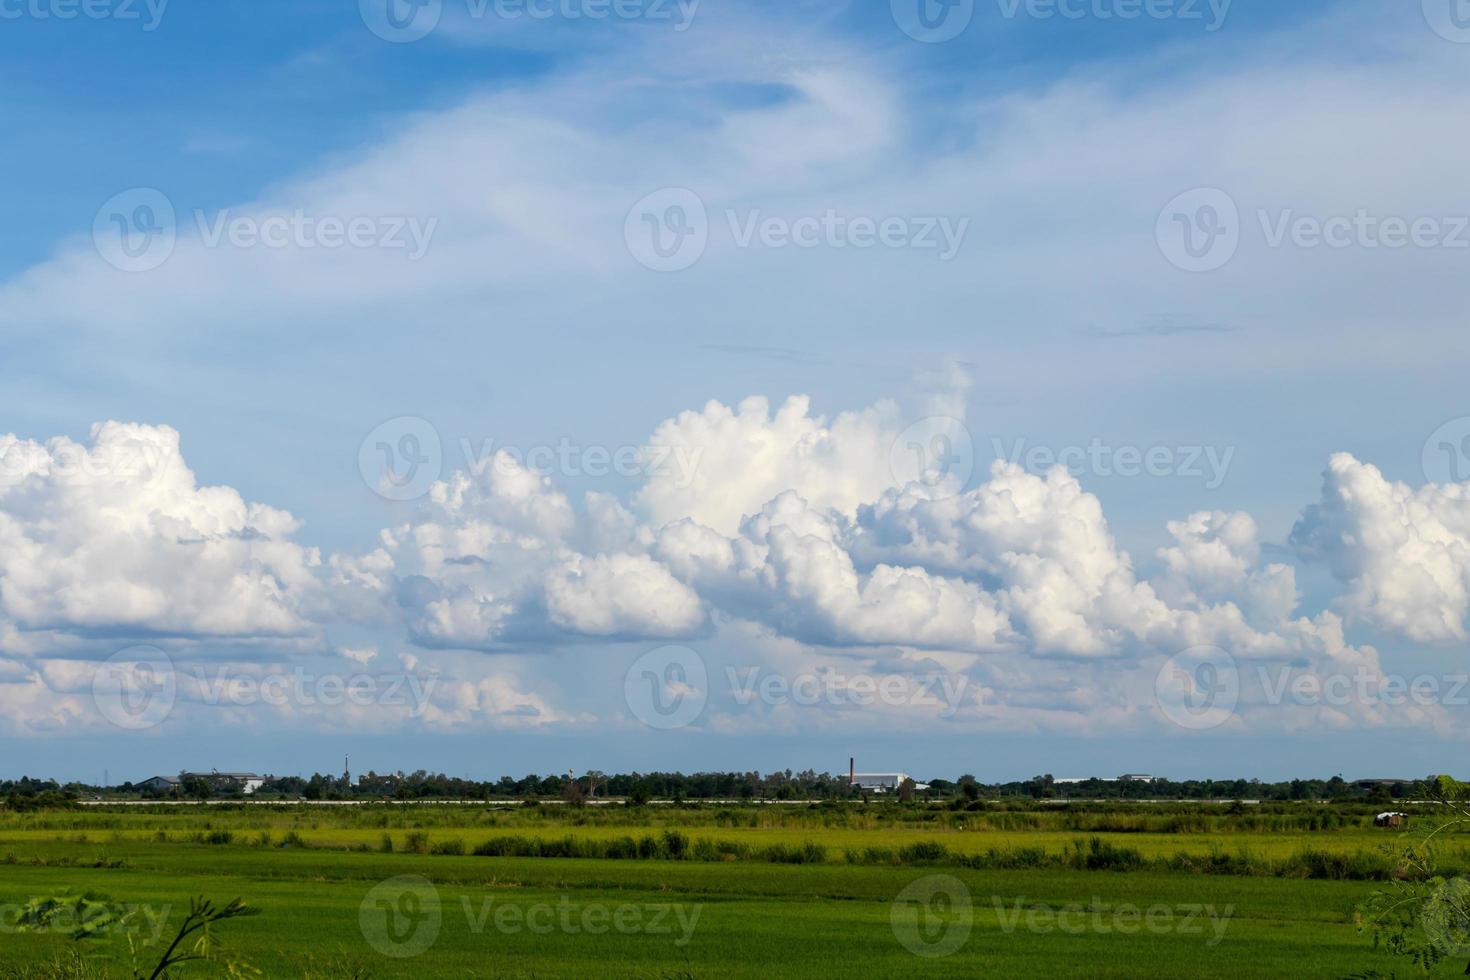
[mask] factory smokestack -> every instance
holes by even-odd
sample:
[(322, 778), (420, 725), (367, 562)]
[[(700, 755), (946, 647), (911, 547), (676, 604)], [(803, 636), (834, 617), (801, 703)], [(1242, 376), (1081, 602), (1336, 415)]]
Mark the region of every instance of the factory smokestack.
[(849, 786), (851, 787), (855, 782), (855, 758), (850, 756), (849, 765)]

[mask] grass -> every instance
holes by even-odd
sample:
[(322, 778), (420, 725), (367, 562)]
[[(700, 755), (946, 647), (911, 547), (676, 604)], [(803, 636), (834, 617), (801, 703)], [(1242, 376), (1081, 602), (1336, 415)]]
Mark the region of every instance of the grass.
[[(1194, 833), (1079, 832), (1053, 827), (976, 829), (977, 820), (909, 821), (874, 812), (846, 814), (838, 827), (820, 827), (819, 814), (681, 812), (596, 814), (368, 807), (342, 813), (292, 807), (254, 810), (0, 814), (0, 905), (15, 906), (37, 895), (94, 892), (143, 908), (160, 921), (181, 917), (191, 897), (242, 898), (263, 914), (224, 924), (225, 952), (270, 976), (621, 977), (1074, 976), (1333, 977), (1398, 966), (1357, 933), (1352, 912), (1372, 887), (1341, 872), (1391, 838), (1353, 825), (1283, 835), (1228, 827)], [(0, 976), (88, 976), (43, 969), (83, 949), (90, 968), (123, 977), (120, 937), (80, 945), (59, 934), (5, 932), (0, 940)], [(1180, 853), (1229, 854), (1236, 847), (1268, 855), (1313, 853), (1320, 875), (1201, 874), (1169, 863)], [(520, 856), (517, 849), (570, 840), (615, 846), (618, 856)], [(414, 927), (437, 906), (437, 935), (419, 951)], [(922, 900), (957, 881), (970, 912), (952, 896)], [(990, 852), (1033, 856), (1010, 863), (971, 860)], [(950, 955), (927, 957), (911, 951), (932, 952), (954, 938), (964, 940)], [(178, 976), (218, 975), (218, 963), (178, 972)], [(750, 847), (744, 858), (702, 841)]]

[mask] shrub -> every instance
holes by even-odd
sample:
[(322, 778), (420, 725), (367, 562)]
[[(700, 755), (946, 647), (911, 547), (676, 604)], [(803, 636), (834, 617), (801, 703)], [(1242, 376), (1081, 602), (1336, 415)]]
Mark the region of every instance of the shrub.
[(907, 845), (899, 850), (899, 860), (903, 863), (935, 863), (943, 861), (950, 856), (947, 846), (937, 842), (927, 841)]

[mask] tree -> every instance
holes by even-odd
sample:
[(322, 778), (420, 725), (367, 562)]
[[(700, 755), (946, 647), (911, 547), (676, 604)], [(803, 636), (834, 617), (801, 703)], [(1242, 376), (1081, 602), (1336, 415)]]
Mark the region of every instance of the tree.
[[(1359, 929), (1372, 931), (1375, 949), (1381, 946), (1393, 955), (1408, 958), (1426, 973), (1448, 957), (1466, 958), (1470, 949), (1470, 882), (1461, 877), (1447, 878), (1437, 871), (1434, 846), (1439, 835), (1470, 822), (1470, 786), (1445, 775), (1430, 779), (1428, 796), (1448, 809), (1450, 817), (1404, 849), (1388, 888), (1374, 892), (1358, 910)], [(1470, 963), (1463, 972), (1470, 975)]]
[(586, 795), (580, 783), (574, 779), (567, 781), (562, 791), (562, 797), (566, 804), (573, 807), (582, 807), (585, 803)]
[(898, 788), (898, 795), (900, 802), (907, 803), (912, 803), (915, 797), (916, 785), (913, 779), (906, 777), (900, 784)]
[(213, 787), (209, 781), (200, 777), (190, 777), (181, 783), (181, 792), (186, 797), (201, 800), (208, 800), (213, 794)]
[(958, 783), (961, 794), (967, 801), (973, 802), (979, 799), (980, 793), (980, 787), (975, 777), (969, 774), (965, 774), (960, 777)]

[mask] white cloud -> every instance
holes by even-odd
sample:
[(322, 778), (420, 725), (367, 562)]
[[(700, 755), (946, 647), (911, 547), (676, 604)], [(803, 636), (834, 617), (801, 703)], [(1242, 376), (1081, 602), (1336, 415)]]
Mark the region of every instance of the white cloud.
[(1448, 642), (1466, 639), (1465, 617), (1470, 605), (1470, 484), (1426, 485), (1416, 490), (1403, 483), (1390, 481), (1375, 467), (1346, 454), (1333, 455), (1326, 470), (1321, 502), (1308, 508), (1292, 532), (1292, 541), (1304, 557), (1325, 559), (1336, 576), (1350, 587), (1339, 603), (1351, 618), (1420, 642)]
[(0, 438), (0, 616), (23, 630), (71, 633), (160, 633), (199, 637), (291, 636), (312, 630), (318, 553), (293, 541), (300, 525), (290, 514), (263, 504), (247, 502), (231, 487), (200, 487), (181, 455), (178, 433), (170, 427), (108, 422), (94, 426), (88, 444), (57, 437), (42, 444), (7, 435)]

